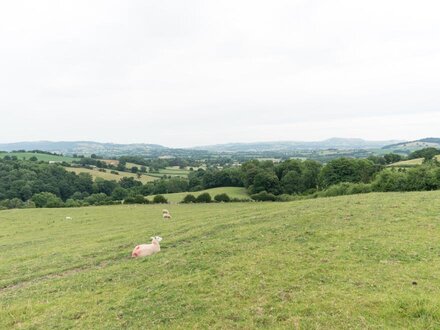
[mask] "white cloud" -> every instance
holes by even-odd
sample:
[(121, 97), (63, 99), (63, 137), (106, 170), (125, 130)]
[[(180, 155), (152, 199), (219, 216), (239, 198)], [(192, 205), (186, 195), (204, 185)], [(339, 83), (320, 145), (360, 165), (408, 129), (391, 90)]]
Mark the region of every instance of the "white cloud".
[[(171, 146), (184, 146), (222, 142), (291, 139), (305, 140), (339, 136), (363, 137), (373, 139), (414, 138), (435, 135), (440, 122), (440, 81), (439, 4), (435, 1), (348, 1), (176, 1), (10, 1), (0, 3), (0, 110), (2, 117), (1, 142), (42, 139), (59, 140), (85, 139), (102, 141), (158, 143)], [(395, 124), (391, 127), (385, 125), (391, 119)]]

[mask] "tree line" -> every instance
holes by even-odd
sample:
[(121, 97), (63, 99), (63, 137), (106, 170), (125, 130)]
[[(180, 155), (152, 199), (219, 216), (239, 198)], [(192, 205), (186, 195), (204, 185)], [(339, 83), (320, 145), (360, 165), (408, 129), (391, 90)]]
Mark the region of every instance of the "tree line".
[[(391, 168), (386, 166), (401, 159), (399, 155), (391, 154), (363, 159), (343, 158), (335, 159), (324, 164), (311, 160), (292, 159), (279, 162), (252, 160), (245, 162), (239, 166), (209, 166), (205, 169), (190, 171), (187, 178), (181, 177), (164, 178), (143, 184), (133, 178), (122, 177), (118, 182), (98, 178), (94, 181), (92, 176), (86, 173), (75, 174), (59, 164), (50, 164), (40, 161), (22, 160), (12, 157), (0, 158), (0, 208), (27, 207), (47, 207), (97, 205), (125, 202), (130, 203), (145, 203), (149, 201), (144, 196), (159, 195), (170, 193), (199, 191), (211, 188), (228, 186), (245, 187), (254, 200), (289, 200), (293, 198), (302, 198), (330, 196), (378, 191), (407, 191), (440, 189), (440, 166), (434, 156), (440, 152), (429, 149), (418, 151), (413, 156), (422, 156), (426, 159), (422, 165), (412, 168)], [(158, 197), (155, 202), (164, 202)]]

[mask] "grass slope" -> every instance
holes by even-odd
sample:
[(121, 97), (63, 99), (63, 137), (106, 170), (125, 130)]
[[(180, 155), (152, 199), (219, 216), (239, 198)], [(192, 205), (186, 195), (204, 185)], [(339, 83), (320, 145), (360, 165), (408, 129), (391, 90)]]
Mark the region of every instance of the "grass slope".
[(144, 174), (139, 178), (137, 178), (137, 175), (133, 173), (125, 172), (118, 171), (120, 175), (110, 173), (111, 170), (107, 169), (106, 172), (102, 172), (96, 169), (78, 168), (70, 167), (66, 167), (66, 170), (69, 171), (77, 173), (90, 173), (95, 180), (97, 177), (102, 178), (108, 180), (113, 180), (118, 181), (123, 177), (132, 177), (139, 181), (143, 183), (145, 183), (156, 180), (156, 178)]
[[(197, 197), (199, 195), (206, 192), (210, 194), (213, 199), (216, 194), (226, 193), (231, 198), (246, 199), (250, 199), (250, 197), (247, 193), (246, 189), (241, 187), (219, 187), (217, 188), (213, 188), (195, 192), (187, 192), (175, 193), (163, 194), (169, 202), (174, 203), (180, 203), (187, 194), (191, 194)], [(147, 196), (148, 200), (153, 200), (153, 196)]]
[[(412, 167), (416, 166), (424, 164), (423, 163), (424, 158), (415, 158), (417, 159), (406, 160), (397, 162), (389, 165), (391, 167)], [(440, 160), (440, 155), (435, 156), (435, 157), (439, 162)]]
[(44, 162), (54, 161), (58, 161), (60, 162), (64, 161), (69, 163), (71, 162), (76, 158), (65, 156), (61, 156), (45, 154), (40, 153), (24, 152), (11, 152), (7, 153), (3, 152), (0, 152), (0, 158), (2, 158), (6, 156), (7, 155), (11, 156), (15, 156), (20, 160), (24, 158), (28, 160), (29, 159), (34, 156), (40, 161), (46, 161)]
[[(440, 192), (421, 192), (359, 195), (281, 203), (242, 203), (169, 206), (174, 219), (165, 222), (161, 217), (162, 205), (94, 207), (73, 209), (43, 209), (0, 211), (0, 329), (31, 328), (145, 329), (156, 328), (179, 329), (233, 328), (338, 329), (374, 329), (391, 328), (436, 329), (440, 328)], [(135, 245), (147, 241), (151, 235), (163, 235), (162, 251), (153, 257), (142, 259), (130, 259), (130, 252)], [(74, 220), (64, 220), (68, 214)]]

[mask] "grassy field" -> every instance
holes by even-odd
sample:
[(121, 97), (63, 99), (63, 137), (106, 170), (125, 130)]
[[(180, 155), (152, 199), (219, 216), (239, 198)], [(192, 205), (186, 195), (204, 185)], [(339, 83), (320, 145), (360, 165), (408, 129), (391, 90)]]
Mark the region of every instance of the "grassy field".
[[(162, 205), (93, 207), (72, 209), (35, 209), (0, 211), (0, 329), (64, 329), (71, 328), (104, 329), (208, 329), (254, 328), (315, 329), (440, 329), (440, 192), (407, 193), (370, 194), (282, 203), (241, 203), (168, 206), (173, 215), (173, 220), (165, 221), (161, 218)], [(130, 259), (130, 253), (135, 245), (149, 240), (152, 235), (163, 236), (161, 253), (145, 259)]]
[[(389, 165), (391, 167), (412, 167), (420, 165), (422, 165), (424, 159), (422, 158), (415, 158), (417, 159), (406, 160), (397, 162)], [(439, 162), (440, 160), (440, 155), (436, 156), (435, 157)]]
[[(173, 166), (175, 167), (168, 167), (164, 169), (160, 169), (158, 172), (152, 173), (148, 172), (148, 175), (159, 178), (164, 176), (165, 175), (170, 176), (174, 176), (187, 177), (189, 173), (189, 169), (181, 169), (177, 166)], [(140, 169), (142, 165), (140, 165), (133, 163), (127, 162), (125, 166), (126, 166), (126, 168), (130, 169), (135, 166), (139, 169)]]
[(133, 173), (126, 172), (122, 172), (118, 171), (120, 175), (110, 173), (111, 170), (107, 169), (106, 172), (102, 172), (97, 169), (78, 168), (70, 167), (66, 167), (66, 171), (71, 171), (77, 173), (88, 173), (92, 175), (94, 179), (98, 177), (108, 180), (113, 180), (118, 181), (123, 177), (132, 177), (139, 181), (143, 183), (145, 183), (156, 180), (157, 178), (149, 176), (144, 174), (139, 178), (137, 178), (137, 175)]
[[(250, 199), (250, 197), (247, 193), (245, 188), (239, 187), (220, 187), (216, 188), (213, 188), (195, 192), (185, 192), (177, 193), (163, 194), (169, 202), (174, 203), (180, 203), (187, 194), (191, 194), (197, 197), (199, 195), (202, 193), (208, 192), (213, 199), (216, 194), (226, 193), (231, 198), (246, 199)], [(150, 200), (153, 200), (153, 196), (146, 197)]]
[(173, 168), (168, 168), (164, 169), (161, 169), (157, 172), (152, 173), (150, 172), (148, 173), (150, 176), (159, 177), (159, 178), (164, 176), (165, 175), (174, 177), (178, 176), (179, 177), (187, 177), (190, 171), (185, 169)]
[(76, 158), (65, 156), (60, 156), (45, 154), (40, 153), (22, 152), (11, 152), (7, 153), (3, 152), (0, 152), (0, 158), (2, 158), (6, 156), (7, 155), (12, 156), (16, 156), (19, 160), (25, 159), (29, 159), (34, 156), (40, 161), (46, 161), (44, 162), (54, 161), (58, 161), (60, 162), (64, 161), (69, 163), (71, 162)]

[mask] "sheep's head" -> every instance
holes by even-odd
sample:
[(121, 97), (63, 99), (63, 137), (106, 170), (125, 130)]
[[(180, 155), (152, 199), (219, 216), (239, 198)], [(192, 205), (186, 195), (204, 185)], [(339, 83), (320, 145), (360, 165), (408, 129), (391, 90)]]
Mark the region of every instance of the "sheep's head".
[(158, 236), (154, 236), (156, 237), (151, 237), (152, 240), (156, 240), (158, 242), (162, 241), (162, 237)]

